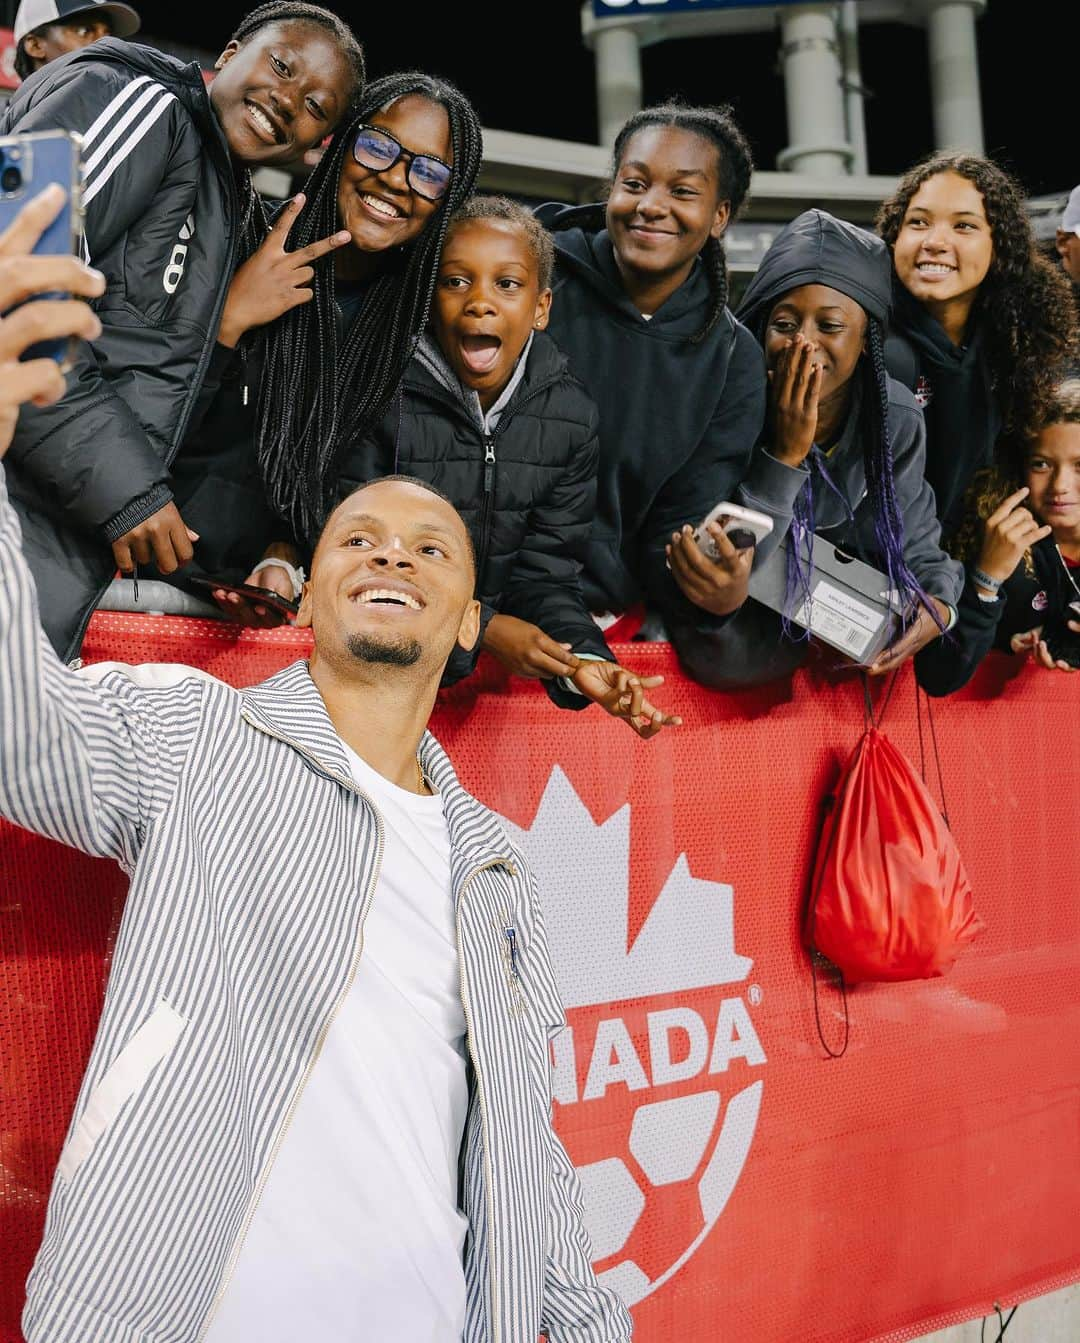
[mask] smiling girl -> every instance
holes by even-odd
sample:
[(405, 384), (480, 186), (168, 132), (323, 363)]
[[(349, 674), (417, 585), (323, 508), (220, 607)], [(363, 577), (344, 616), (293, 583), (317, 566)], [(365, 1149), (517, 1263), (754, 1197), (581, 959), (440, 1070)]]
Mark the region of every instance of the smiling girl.
[(266, 226), (248, 171), (256, 166), (289, 163), (320, 142), (348, 112), (364, 76), (363, 53), (347, 25), (328, 11), (312, 4), (276, 2), (258, 7), (244, 19), (218, 58), (215, 78), (208, 91), (200, 68), (143, 46), (108, 37), (50, 64), (17, 91), (0, 123), (3, 133), (65, 129), (83, 138), (85, 243), (89, 259), (107, 276), (107, 291), (96, 305), (103, 327), (99, 339), (76, 347), (67, 393), (54, 407), (26, 408), (10, 455), (9, 480), (38, 589), (43, 625), (59, 653), (74, 657), (91, 612), (117, 565), (125, 572), (152, 561), (168, 573), (192, 557), (192, 531), (176, 504), (168, 479), (169, 466), (184, 437), (213, 351), (226, 288), (235, 266), (261, 242)]
[(1075, 319), (1067, 285), (1061, 274), (1037, 255), (1019, 185), (988, 159), (955, 153), (936, 155), (910, 169), (878, 213), (877, 229), (892, 250), (896, 279), (894, 326), (898, 339), (889, 342), (889, 371), (914, 390), (923, 407), (927, 426), (927, 473), (946, 535), (959, 525), (963, 494), (975, 471), (990, 464), (999, 433), (1029, 435), (1045, 418), (1056, 370), (1075, 342)]
[(600, 409), (600, 458), (597, 515), (585, 559), (582, 589), (593, 612), (619, 615), (644, 602), (659, 613), (677, 647), (693, 643), (700, 630), (714, 628), (744, 601), (752, 554), (724, 543), (719, 564), (707, 559), (689, 533), (718, 502), (732, 498), (764, 418), (765, 386), (762, 353), (727, 308), (728, 283), (722, 236), (744, 201), (752, 172), (749, 146), (728, 109), (665, 104), (634, 114), (615, 138), (611, 189), (605, 206), (542, 207), (539, 215), (554, 233), (557, 261), (550, 330)]
[[(471, 192), (481, 158), (481, 130), (472, 105), (454, 86), (419, 72), (407, 72), (372, 81), (351, 123), (335, 135), (300, 196), (286, 206), (266, 244), (233, 279), (208, 384), (207, 411), (179, 461), (177, 487), (200, 537), (194, 560), (204, 573), (223, 578), (243, 579), (289, 596), (299, 593), (295, 543), (308, 547), (336, 498), (341, 457), (376, 424), (391, 402), (428, 318), (448, 217)], [(280, 617), (221, 593), (218, 600), (236, 619), (249, 624), (274, 624)], [(272, 542), (268, 564), (260, 564), (268, 541)]]
[(969, 490), (966, 515), (954, 547), (967, 567), (957, 626), (940, 645), (925, 650), (916, 660), (917, 679), (930, 694), (943, 695), (964, 686), (990, 648), (1032, 654), (1035, 664), (1048, 669), (1073, 670), (1077, 664), (1080, 600), (1080, 380), (1070, 379), (1054, 388), (1044, 424), (1033, 436), (1004, 444), (1001, 464), (977, 474)]
[[(912, 395), (885, 373), (883, 346), (892, 283), (887, 249), (877, 237), (821, 211), (810, 209), (782, 230), (767, 252), (745, 296), (739, 316), (764, 345), (770, 385), (768, 423), (741, 491), (742, 501), (774, 518), (771, 546), (789, 533), (789, 598), (797, 605), (808, 576), (810, 535), (816, 533), (882, 571), (911, 608), (911, 621), (897, 640), (877, 658), (870, 671), (878, 673), (894, 668), (949, 625), (962, 583), (961, 567), (942, 551), (933, 498), (924, 477), (925, 445), (922, 417)], [(717, 687), (757, 683), (784, 674), (805, 659), (807, 640), (786, 638), (781, 617), (751, 599), (732, 622), (693, 655), (691, 673)]]

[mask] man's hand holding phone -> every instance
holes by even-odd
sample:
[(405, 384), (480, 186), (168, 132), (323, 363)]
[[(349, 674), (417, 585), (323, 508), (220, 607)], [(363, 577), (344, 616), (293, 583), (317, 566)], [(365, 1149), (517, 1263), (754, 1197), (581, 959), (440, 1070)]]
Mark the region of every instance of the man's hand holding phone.
[(21, 404), (49, 405), (60, 399), (66, 389), (64, 375), (56, 361), (47, 357), (21, 361), (24, 351), (43, 341), (77, 338), (91, 340), (100, 335), (100, 322), (93, 310), (79, 298), (43, 299), (28, 304), (23, 301), (38, 294), (63, 291), (86, 298), (98, 297), (105, 291), (105, 276), (71, 255), (31, 255), (36, 242), (65, 207), (66, 195), (62, 187), (53, 184), (24, 204), (7, 229), (0, 236), (0, 312), (7, 314), (0, 319), (0, 458), (11, 444)]

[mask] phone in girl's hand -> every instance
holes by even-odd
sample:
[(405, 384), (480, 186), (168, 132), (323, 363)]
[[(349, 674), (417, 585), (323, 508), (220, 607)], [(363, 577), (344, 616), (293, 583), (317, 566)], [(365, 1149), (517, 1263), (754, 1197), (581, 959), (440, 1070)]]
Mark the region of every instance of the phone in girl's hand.
[[(0, 232), (6, 230), (25, 203), (54, 183), (62, 187), (65, 193), (65, 204), (58, 216), (40, 237), (33, 250), (34, 255), (82, 255), (81, 138), (73, 133), (57, 130), (0, 136)], [(70, 362), (71, 342), (68, 337), (38, 343), (26, 349), (20, 357), (24, 361), (45, 357), (54, 359), (65, 371)], [(63, 292), (48, 292), (35, 295), (28, 302), (44, 299), (65, 299), (71, 296)]]
[(694, 539), (705, 554), (715, 561), (719, 557), (715, 544), (706, 529), (711, 522), (719, 522), (724, 533), (738, 549), (744, 549), (759, 542), (773, 530), (773, 520), (765, 514), (730, 502), (723, 502), (715, 506), (694, 532)]
[(188, 581), (201, 587), (214, 591), (220, 590), (240, 596), (253, 604), (259, 604), (268, 607), (282, 617), (295, 617), (299, 609), (299, 601), (287, 598), (273, 590), (249, 584), (224, 581), (211, 577), (191, 576)]

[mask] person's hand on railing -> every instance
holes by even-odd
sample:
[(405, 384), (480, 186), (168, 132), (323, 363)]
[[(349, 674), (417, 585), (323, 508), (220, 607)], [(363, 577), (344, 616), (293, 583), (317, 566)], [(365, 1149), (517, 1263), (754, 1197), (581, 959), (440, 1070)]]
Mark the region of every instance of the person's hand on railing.
[(582, 694), (605, 709), (610, 714), (625, 721), (641, 738), (648, 740), (666, 727), (681, 726), (681, 717), (666, 714), (651, 703), (645, 696), (645, 691), (654, 689), (664, 682), (663, 675), (643, 677), (615, 663), (595, 660), (582, 660), (570, 679)]
[(539, 627), (527, 621), (505, 614), (497, 613), (491, 618), (484, 632), (483, 648), (493, 654), (513, 675), (529, 678), (569, 677), (580, 664), (569, 646), (551, 638)]

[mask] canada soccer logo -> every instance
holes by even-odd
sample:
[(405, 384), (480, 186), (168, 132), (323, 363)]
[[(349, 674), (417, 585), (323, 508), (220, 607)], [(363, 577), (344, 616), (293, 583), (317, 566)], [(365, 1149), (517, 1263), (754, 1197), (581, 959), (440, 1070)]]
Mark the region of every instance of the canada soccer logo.
[(627, 804), (597, 826), (560, 768), (554, 767), (530, 829), (505, 824), (538, 878), (553, 963), (570, 1025), (552, 1043), (555, 1124), (579, 1173), (597, 1275), (631, 1306), (664, 1285), (697, 1251), (720, 1216), (742, 1172), (756, 1127), (764, 1083), (755, 1071), (767, 1062), (744, 995), (729, 989), (746, 981), (753, 962), (735, 953), (733, 888), (692, 876), (685, 854), (678, 857), (632, 945), (627, 946), (631, 808)]

